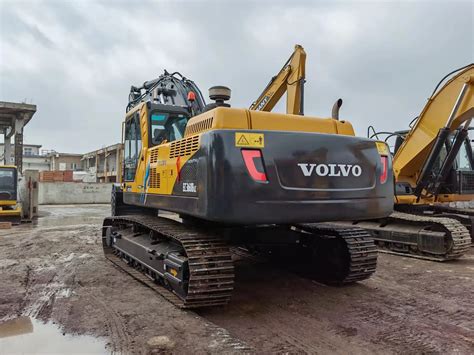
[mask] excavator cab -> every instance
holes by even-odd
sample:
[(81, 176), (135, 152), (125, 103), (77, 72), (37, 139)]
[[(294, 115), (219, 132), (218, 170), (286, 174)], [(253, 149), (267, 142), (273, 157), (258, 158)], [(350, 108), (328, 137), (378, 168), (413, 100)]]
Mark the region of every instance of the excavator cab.
[[(124, 181), (134, 181), (135, 175), (139, 163), (140, 153), (142, 146), (154, 147), (163, 145), (183, 138), (187, 123), (190, 118), (190, 111), (187, 107), (170, 105), (150, 102), (147, 105), (148, 124), (146, 126), (147, 132), (141, 132), (142, 127), (140, 124), (140, 111), (135, 111), (128, 115), (124, 124)], [(142, 139), (148, 139), (145, 145)]]
[(11, 222), (15, 224), (19, 224), (21, 220), (21, 208), (17, 205), (18, 191), (18, 177), (17, 168), (13, 166), (0, 166), (0, 221), (7, 222)]
[[(439, 192), (441, 194), (448, 194), (469, 195), (474, 194), (474, 158), (471, 144), (471, 140), (468, 135), (463, 141), (449, 171), (443, 183)], [(432, 172), (434, 177), (441, 172), (443, 162), (446, 158), (452, 146), (455, 139), (455, 134), (452, 134), (446, 141), (433, 165)], [(409, 195), (414, 193), (414, 189), (409, 184), (396, 182), (396, 191), (397, 195)], [(403, 143), (409, 131), (404, 130), (395, 132), (396, 138), (393, 155), (397, 153), (398, 149)]]

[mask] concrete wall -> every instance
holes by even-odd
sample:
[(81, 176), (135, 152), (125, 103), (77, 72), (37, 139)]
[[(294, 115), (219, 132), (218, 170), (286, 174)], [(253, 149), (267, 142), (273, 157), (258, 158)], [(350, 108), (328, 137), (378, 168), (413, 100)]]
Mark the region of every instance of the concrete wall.
[(48, 182), (41, 182), (39, 185), (39, 204), (83, 204), (110, 203), (112, 184), (108, 183), (85, 183), (63, 182), (58, 182), (54, 183)]

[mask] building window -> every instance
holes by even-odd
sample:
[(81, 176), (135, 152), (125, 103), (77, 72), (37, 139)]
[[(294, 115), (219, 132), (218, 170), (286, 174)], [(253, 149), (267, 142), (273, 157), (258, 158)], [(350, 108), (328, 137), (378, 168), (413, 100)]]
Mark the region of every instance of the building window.
[(76, 170), (77, 168), (77, 164), (75, 163), (71, 163), (71, 168), (72, 170)]

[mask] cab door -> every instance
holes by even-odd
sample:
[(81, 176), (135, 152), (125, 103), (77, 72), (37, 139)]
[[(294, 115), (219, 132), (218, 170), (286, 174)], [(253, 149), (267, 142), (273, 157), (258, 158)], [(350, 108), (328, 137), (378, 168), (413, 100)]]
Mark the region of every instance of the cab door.
[(142, 148), (142, 142), (140, 124), (139, 112), (137, 111), (125, 121), (124, 130), (124, 156), (123, 179), (126, 192), (138, 192), (136, 181), (137, 170)]

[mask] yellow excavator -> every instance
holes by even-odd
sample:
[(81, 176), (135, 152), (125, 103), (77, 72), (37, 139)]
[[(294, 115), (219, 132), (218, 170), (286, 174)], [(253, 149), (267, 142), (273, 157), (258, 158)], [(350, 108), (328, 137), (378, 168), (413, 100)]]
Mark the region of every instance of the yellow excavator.
[[(366, 219), (387, 217), (393, 210), (393, 187), (391, 159), (385, 143), (355, 136), (351, 123), (334, 119), (303, 116), (301, 96), (304, 80), (304, 69), (301, 75), (289, 75), (277, 85), (271, 85), (276, 95), (282, 95), (285, 90), (276, 86), (290, 86), (295, 99), (290, 106), (300, 114), (283, 114), (229, 107), (230, 89), (222, 86), (212, 87), (209, 92), (212, 103), (206, 104), (203, 95), (195, 83), (177, 72), (165, 74), (138, 87), (131, 87), (123, 128), (124, 157), (122, 182), (112, 189), (112, 216), (105, 219), (102, 231), (104, 253), (107, 258), (178, 306), (186, 308), (223, 305), (229, 301), (233, 290), (234, 272), (231, 249), (235, 247), (251, 250), (264, 250), (279, 257), (280, 262), (308, 277), (332, 284), (344, 284), (366, 279), (375, 272), (377, 256), (376, 247), (368, 232), (353, 226), (335, 226), (324, 222), (340, 219)], [(275, 101), (269, 96), (256, 103), (256, 108), (270, 107)], [(303, 48), (297, 48), (297, 55), (291, 59), (304, 56)]]
[(14, 166), (0, 166), (0, 222), (10, 222), (13, 224), (19, 224), (21, 221), (21, 208), (18, 203), (18, 177), (17, 168)]
[(441, 261), (459, 258), (466, 252), (471, 244), (473, 209), (450, 206), (449, 203), (474, 200), (474, 162), (471, 144), (468, 134), (471, 122), (474, 117), (474, 64), (469, 64), (448, 74), (439, 82), (419, 116), (415, 120), (410, 130), (395, 132), (375, 132), (374, 128), (369, 128), (369, 132), (373, 132), (372, 137), (378, 137), (382, 134), (386, 134), (387, 138), (396, 137), (393, 162), (393, 170), (396, 184), (395, 193), (395, 213), (382, 220), (357, 222), (357, 225), (370, 230), (378, 245), (389, 252), (421, 258)]

